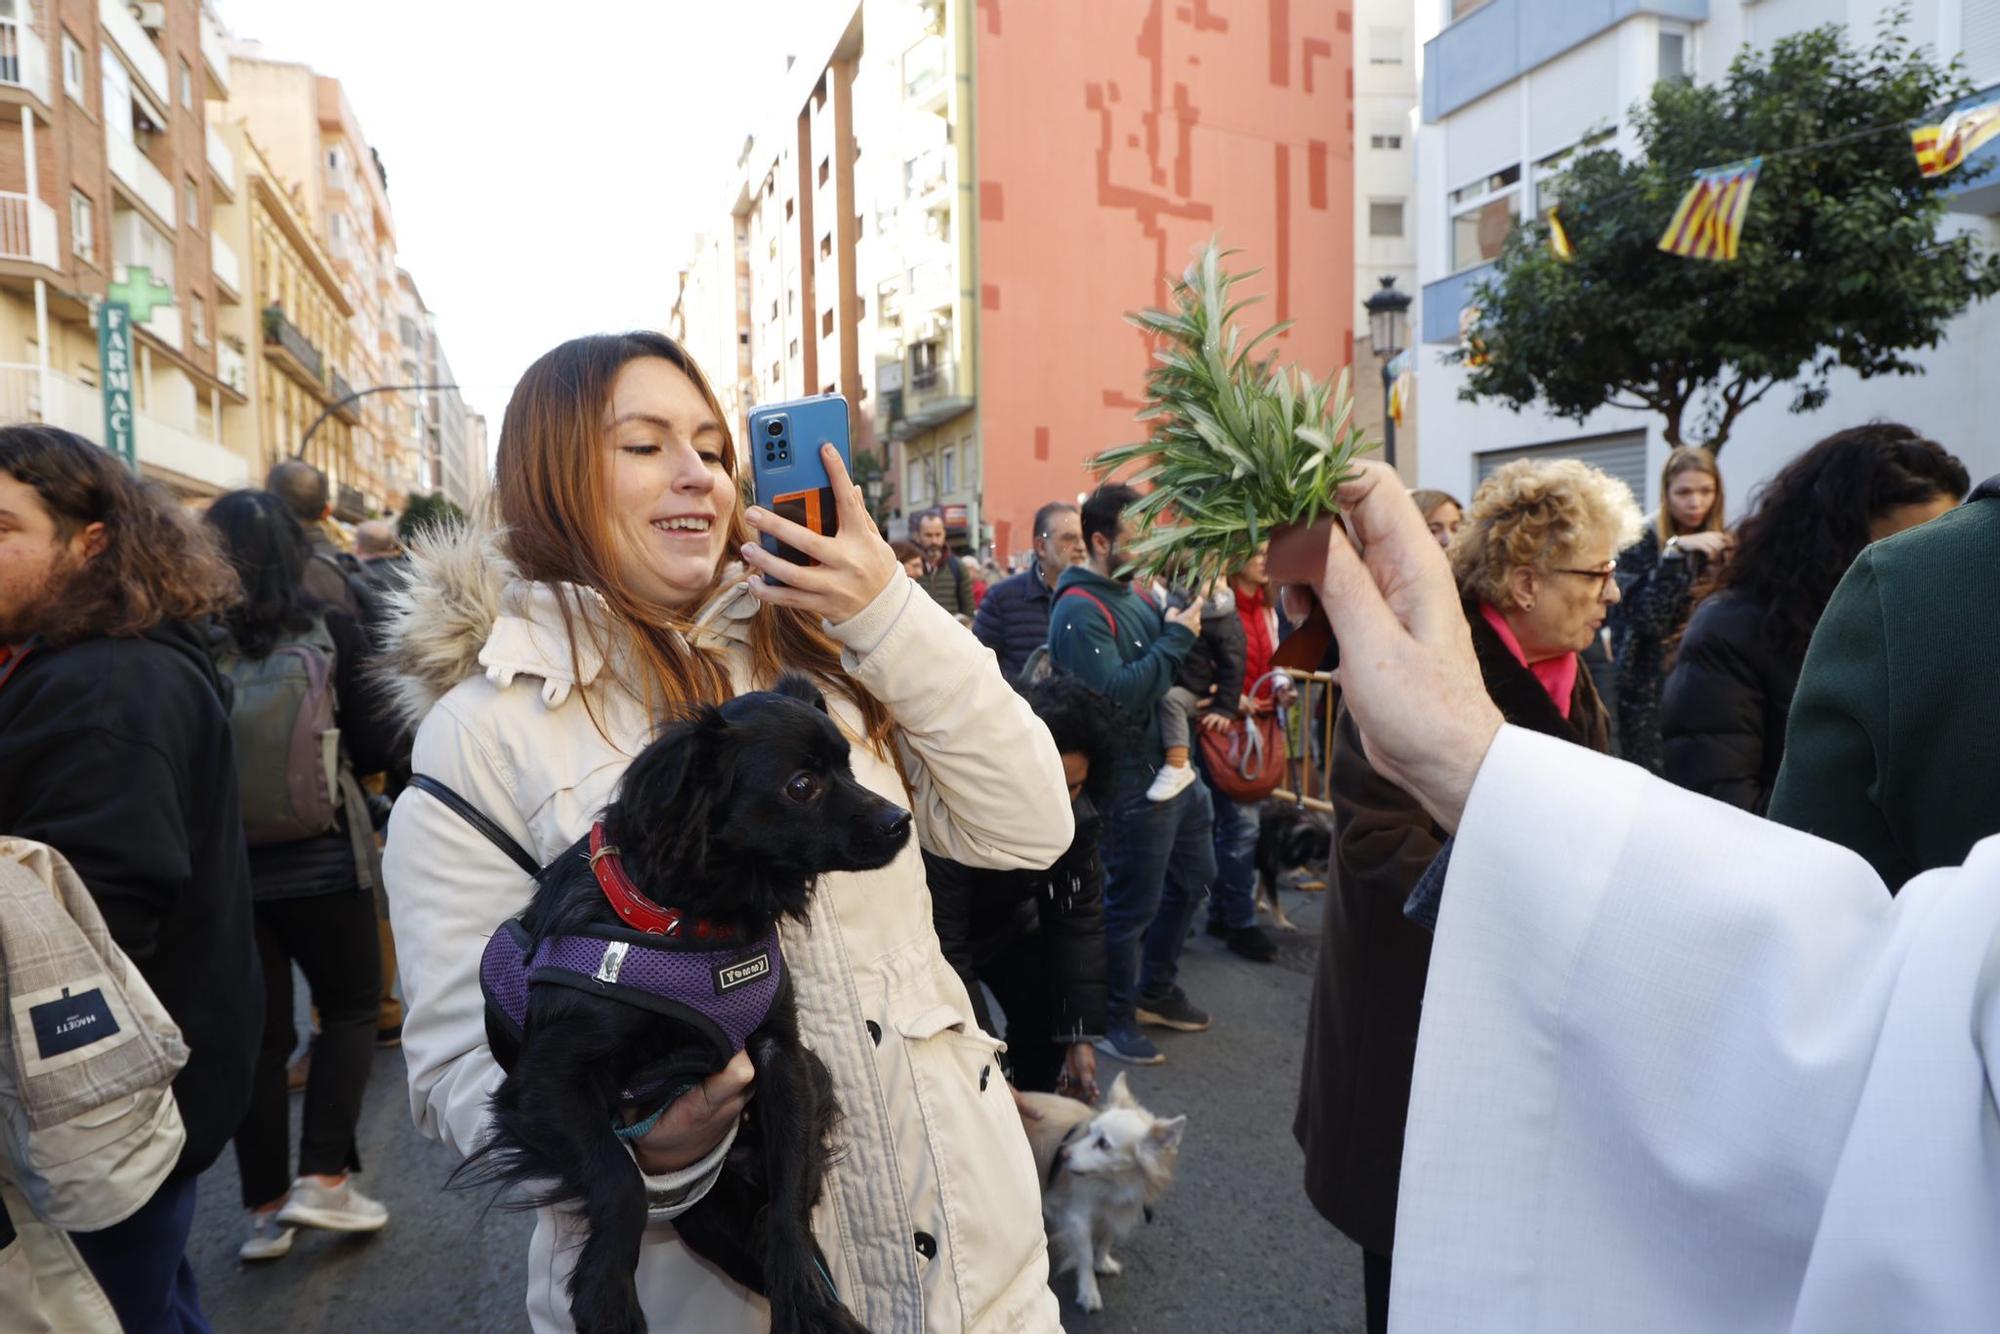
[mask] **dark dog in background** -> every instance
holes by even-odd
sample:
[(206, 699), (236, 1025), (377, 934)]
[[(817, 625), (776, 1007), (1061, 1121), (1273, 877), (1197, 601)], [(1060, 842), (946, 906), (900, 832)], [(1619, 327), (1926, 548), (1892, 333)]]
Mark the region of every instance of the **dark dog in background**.
[(709, 1193), (674, 1221), (681, 1240), (744, 1285), (769, 1297), (773, 1330), (851, 1333), (865, 1329), (840, 1302), (810, 1230), (810, 1212), (820, 1197), (837, 1110), (826, 1066), (800, 1042), (791, 980), (776, 942), (780, 918), (806, 919), (814, 886), (826, 871), (868, 871), (887, 865), (907, 843), (912, 817), (853, 779), (847, 743), (809, 681), (788, 676), (774, 688), (700, 710), (669, 729), (632, 761), (599, 825), (542, 871), (532, 903), (490, 945), (482, 971), (490, 1042), (508, 1077), (493, 1095), (493, 1133), (466, 1165), (474, 1179), (526, 1191), (526, 1206), (578, 1204), (587, 1232), (568, 1285), (572, 1319), (583, 1334), (625, 1334), (646, 1329), (634, 1277), (648, 1212), (643, 1182), (622, 1142), (674, 1097), (745, 1049), (755, 1065), (755, 1100)]
[(1323, 874), (1327, 870), (1331, 851), (1331, 830), (1323, 818), (1291, 801), (1267, 801), (1259, 816), (1259, 829), (1255, 856), (1258, 875), (1257, 899), (1260, 908), (1267, 908), (1277, 926), (1290, 932), (1297, 929), (1285, 914), (1278, 895), (1281, 882), (1288, 873), (1301, 869)]

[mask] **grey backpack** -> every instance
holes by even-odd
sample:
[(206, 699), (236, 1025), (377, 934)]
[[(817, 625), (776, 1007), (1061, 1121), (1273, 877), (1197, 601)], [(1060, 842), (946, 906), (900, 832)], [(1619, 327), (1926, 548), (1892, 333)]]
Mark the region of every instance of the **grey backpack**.
[(315, 616), (310, 630), (286, 639), (261, 659), (246, 656), (233, 643), (218, 656), (217, 666), (234, 686), (230, 715), (246, 839), (251, 846), (295, 841), (334, 830), (341, 803), (339, 732), (336, 725), (335, 646), (323, 617)]

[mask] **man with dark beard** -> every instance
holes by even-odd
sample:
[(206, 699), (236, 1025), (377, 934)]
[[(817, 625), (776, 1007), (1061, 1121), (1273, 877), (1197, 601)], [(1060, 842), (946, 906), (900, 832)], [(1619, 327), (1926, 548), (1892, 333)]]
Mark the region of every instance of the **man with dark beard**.
[(116, 943), (128, 954), (181, 1030), (191, 1055), (173, 1084), (187, 1137), (177, 1168), (139, 1212), (112, 1228), (71, 1237), (127, 1330), (206, 1330), (185, 1246), (194, 1211), (196, 1179), (229, 1140), (246, 1107), (262, 1023), (261, 984), (253, 942), (249, 878), (229, 716), (200, 625), (239, 596), (235, 573), (169, 498), (137, 482), (113, 456), (69, 432), (33, 424), (0, 427), (0, 832), (45, 843), (65, 855), (90, 891)]

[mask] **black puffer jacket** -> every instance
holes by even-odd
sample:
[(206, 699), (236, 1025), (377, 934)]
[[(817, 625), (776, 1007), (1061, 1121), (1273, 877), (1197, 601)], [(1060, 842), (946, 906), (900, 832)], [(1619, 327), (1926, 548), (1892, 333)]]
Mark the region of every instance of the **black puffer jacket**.
[(1655, 526), (1649, 522), (1639, 539), (1618, 556), (1616, 578), (1622, 599), (1607, 614), (1615, 663), (1618, 752), (1620, 756), (1657, 774), (1662, 766), (1659, 713), (1662, 684), (1671, 644), (1686, 622), (1692, 605), (1692, 586), (1708, 562), (1699, 553), (1679, 549), (1664, 551)]
[(1087, 794), (1073, 804), (1077, 832), (1069, 850), (1047, 871), (975, 869), (924, 853), (935, 923), (943, 953), (966, 984), (978, 1023), (989, 1032), (995, 1031), (978, 979), (978, 971), (1025, 937), (1039, 933), (1044, 938), (1055, 1031), (1045, 1036), (1060, 1045), (1104, 1035), (1106, 1024), (1106, 964), (1103, 913), (1103, 872), (1099, 852), (1101, 820)]
[[(1245, 631), (1236, 610), (1233, 591), (1220, 589), (1202, 605), (1201, 628), (1183, 663), (1175, 683), (1208, 701), (1204, 709), (1235, 719), (1245, 683), (1247, 648)], [(1170, 610), (1184, 609), (1192, 600), (1192, 594), (1176, 589), (1167, 600)]]
[(1742, 593), (1729, 589), (1705, 600), (1691, 618), (1661, 695), (1661, 722), (1665, 777), (1681, 786), (1761, 815), (1766, 813), (1782, 762), (1788, 719), (1804, 659), (1779, 651), (1765, 628), (1765, 610)]

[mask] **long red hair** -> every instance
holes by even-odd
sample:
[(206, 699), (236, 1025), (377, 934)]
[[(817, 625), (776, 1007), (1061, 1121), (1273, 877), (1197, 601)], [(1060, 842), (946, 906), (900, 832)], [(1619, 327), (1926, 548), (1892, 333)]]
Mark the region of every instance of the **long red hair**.
[[(571, 339), (543, 355), (524, 373), (506, 408), (497, 451), (495, 497), (505, 530), (504, 544), (523, 577), (556, 587), (573, 655), (579, 634), (595, 624), (585, 613), (574, 587), (590, 588), (602, 597), (645, 665), (655, 704), (663, 714), (724, 701), (735, 692), (722, 653), (693, 647), (688, 638), (693, 616), (663, 611), (641, 599), (618, 567), (610, 520), (609, 453), (603, 431), (616, 378), (627, 362), (655, 356), (672, 363), (695, 384), (728, 440), (723, 455), (725, 470), (739, 488), (737, 455), (727, 416), (696, 362), (675, 340), (661, 333), (640, 331)], [(763, 686), (787, 670), (803, 672), (853, 702), (863, 717), (868, 742), (880, 749), (892, 726), (887, 710), (845, 673), (837, 646), (812, 615), (767, 604), (749, 621), (753, 681)], [(740, 503), (732, 511), (729, 533), (709, 591), (713, 595), (732, 553), (752, 538)], [(615, 644), (595, 645), (611, 661)]]

